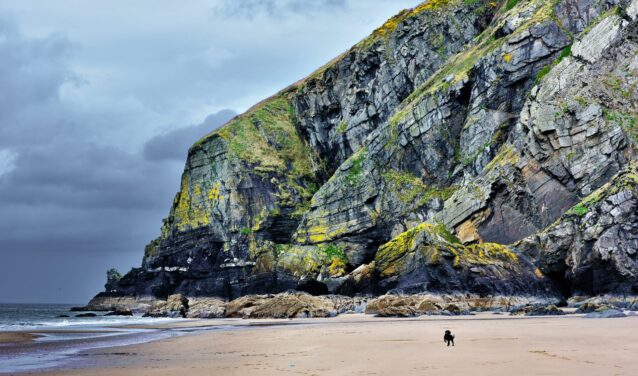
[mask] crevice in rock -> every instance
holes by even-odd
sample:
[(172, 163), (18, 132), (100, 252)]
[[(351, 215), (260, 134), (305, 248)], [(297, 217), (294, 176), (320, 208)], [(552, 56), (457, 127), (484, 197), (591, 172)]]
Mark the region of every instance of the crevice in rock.
[(568, 298), (573, 295), (572, 290), (572, 285), (570, 280), (566, 277), (566, 273), (565, 269), (560, 271), (557, 271), (545, 274), (554, 284), (557, 290), (563, 297)]
[(306, 292), (314, 296), (325, 295), (329, 294), (328, 288), (326, 284), (315, 280), (306, 280), (304, 281), (300, 281), (296, 289), (298, 291)]

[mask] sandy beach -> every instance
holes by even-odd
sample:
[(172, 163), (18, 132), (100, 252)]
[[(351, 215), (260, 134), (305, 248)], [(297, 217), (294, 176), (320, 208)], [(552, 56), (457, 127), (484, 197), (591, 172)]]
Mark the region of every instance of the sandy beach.
[[(266, 320), (205, 320), (177, 323), (181, 327), (192, 327), (195, 333), (138, 345), (88, 351), (77, 356), (81, 361), (71, 363), (71, 368), (30, 374), (47, 375), (363, 375), (491, 375), (507, 374), (528, 375), (633, 375), (638, 367), (638, 316), (616, 319), (586, 319), (579, 316), (545, 317), (513, 317), (481, 312), (475, 316), (450, 317), (380, 318), (360, 314), (346, 315), (328, 319)], [(446, 347), (442, 338), (445, 329), (450, 329), (456, 336), (456, 347)], [(226, 329), (200, 331), (195, 330), (224, 324)]]

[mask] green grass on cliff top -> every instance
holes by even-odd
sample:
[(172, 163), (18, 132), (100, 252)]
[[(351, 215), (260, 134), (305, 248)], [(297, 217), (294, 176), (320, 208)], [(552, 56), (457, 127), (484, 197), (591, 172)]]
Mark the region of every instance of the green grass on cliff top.
[(293, 107), (284, 95), (279, 95), (268, 99), (247, 112), (232, 120), (219, 130), (208, 135), (201, 139), (195, 146), (199, 146), (215, 136), (222, 138), (227, 144), (229, 153), (234, 157), (253, 165), (257, 171), (268, 172), (291, 173), (296, 176), (313, 175), (315, 168), (312, 161), (313, 151), (299, 135), (294, 124), (294, 118)]
[[(401, 23), (410, 18), (429, 12), (429, 17), (435, 16), (439, 12), (444, 9), (448, 9), (454, 6), (462, 4), (466, 6), (472, 6), (477, 3), (484, 0), (428, 0), (410, 9), (404, 9), (389, 19), (382, 25), (376, 29), (367, 37), (359, 42), (351, 48), (318, 69), (305, 78), (292, 85), (294, 87), (302, 88), (307, 80), (320, 77), (331, 67), (341, 60), (350, 53), (357, 50), (366, 50), (373, 46), (377, 41), (387, 41)], [(503, 0), (499, 0), (494, 3), (496, 3)]]

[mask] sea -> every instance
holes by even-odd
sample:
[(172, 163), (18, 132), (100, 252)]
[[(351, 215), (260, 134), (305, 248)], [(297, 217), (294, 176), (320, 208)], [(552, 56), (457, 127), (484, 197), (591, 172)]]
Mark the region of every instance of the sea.
[[(197, 330), (192, 328), (174, 329), (142, 329), (136, 326), (147, 324), (153, 325), (170, 322), (187, 321), (186, 319), (148, 318), (140, 315), (128, 316), (104, 316), (105, 312), (94, 312), (96, 317), (75, 317), (79, 314), (88, 312), (70, 312), (72, 305), (58, 304), (0, 304), (0, 374), (70, 367), (79, 361), (86, 363), (91, 361), (89, 356), (75, 356), (85, 351), (102, 348), (137, 344), (185, 334)], [(36, 333), (37, 337), (33, 341), (21, 343), (2, 342), (1, 336), (7, 332), (19, 332)]]

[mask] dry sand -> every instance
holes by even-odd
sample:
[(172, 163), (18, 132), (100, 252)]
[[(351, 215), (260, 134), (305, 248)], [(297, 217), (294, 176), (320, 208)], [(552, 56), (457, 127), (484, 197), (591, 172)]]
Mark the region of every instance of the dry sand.
[[(587, 319), (577, 316), (537, 318), (516, 318), (485, 313), (470, 317), (423, 317), (412, 319), (382, 319), (361, 315), (347, 315), (331, 319), (289, 320), (275, 321), (284, 325), (274, 327), (249, 325), (270, 323), (274, 321), (202, 321), (200, 325), (227, 323), (243, 326), (237, 330), (209, 331), (143, 344), (90, 352), (84, 355), (89, 368), (73, 369), (44, 373), (50, 375), (294, 375), (623, 375), (635, 375), (638, 369), (638, 317), (615, 319)], [(446, 347), (442, 339), (445, 328), (456, 333), (456, 347)]]

